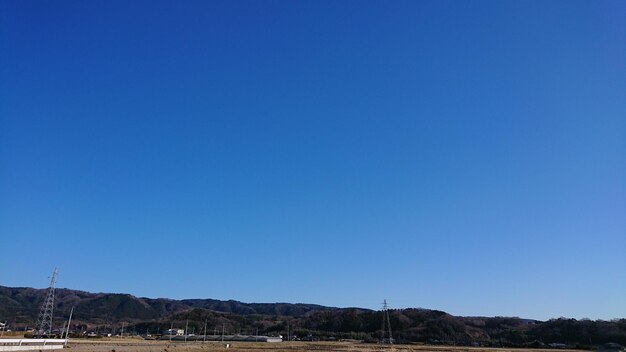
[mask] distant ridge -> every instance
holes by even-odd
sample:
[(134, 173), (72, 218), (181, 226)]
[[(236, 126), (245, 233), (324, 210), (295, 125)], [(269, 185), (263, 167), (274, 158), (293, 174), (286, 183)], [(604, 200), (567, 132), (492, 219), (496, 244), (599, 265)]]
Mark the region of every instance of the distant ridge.
[[(59, 288), (56, 292), (56, 315), (68, 315), (72, 306), (78, 306), (75, 319), (80, 319), (83, 313), (85, 321), (96, 323), (102, 319), (109, 319), (132, 321), (163, 318), (173, 314), (196, 308), (200, 308), (219, 312), (246, 315), (258, 314), (263, 315), (302, 316), (314, 311), (325, 310), (334, 310), (339, 308), (310, 304), (274, 303), (245, 303), (233, 300), (224, 301), (212, 299), (188, 299), (178, 300), (163, 298), (155, 298), (137, 297), (129, 294), (117, 293), (92, 293), (78, 290)], [(10, 287), (0, 286), (0, 316), (9, 320), (26, 322), (37, 318), (38, 309), (45, 296), (45, 289), (38, 289), (26, 287)]]
[[(207, 321), (208, 331), (224, 326), (227, 332), (247, 334), (257, 333), (271, 335), (285, 334), (288, 324), (292, 335), (300, 339), (355, 339), (373, 343), (379, 339), (382, 322), (381, 313), (370, 309), (329, 307), (313, 304), (269, 303), (247, 303), (231, 300), (145, 298), (121, 293), (93, 293), (69, 289), (57, 289), (55, 312), (55, 324), (60, 327), (69, 314), (71, 307), (75, 306), (72, 328), (78, 331), (97, 331), (111, 333), (118, 331), (123, 322), (126, 327), (126, 332), (139, 333), (164, 331), (173, 325), (181, 329), (188, 321), (190, 331), (200, 332)], [(566, 345), (573, 348), (594, 348), (602, 344), (611, 342), (626, 345), (626, 319), (607, 321), (578, 320), (561, 318), (545, 322), (515, 317), (457, 317), (441, 311), (425, 309), (398, 309), (389, 311), (394, 338), (399, 342), (422, 342), (436, 344), (450, 344), (519, 347), (545, 347)], [(37, 318), (38, 309), (45, 295), (45, 290), (25, 287), (10, 287), (0, 286), (0, 321), (7, 321), (12, 328), (32, 327)]]

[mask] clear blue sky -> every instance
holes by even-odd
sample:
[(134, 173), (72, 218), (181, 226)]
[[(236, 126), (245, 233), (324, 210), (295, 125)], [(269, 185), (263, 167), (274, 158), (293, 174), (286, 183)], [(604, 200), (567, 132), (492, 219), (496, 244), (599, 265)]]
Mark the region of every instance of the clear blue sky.
[(42, 1), (0, 0), (0, 285), (45, 287), (52, 268), (60, 267), (59, 286), (98, 292), (122, 292), (151, 297), (235, 299), (250, 302), (300, 302), (378, 308), (384, 297), (395, 307), (426, 307), (461, 315), (507, 315), (543, 319), (562, 316), (610, 319), (626, 315), (626, 1), (599, 1)]

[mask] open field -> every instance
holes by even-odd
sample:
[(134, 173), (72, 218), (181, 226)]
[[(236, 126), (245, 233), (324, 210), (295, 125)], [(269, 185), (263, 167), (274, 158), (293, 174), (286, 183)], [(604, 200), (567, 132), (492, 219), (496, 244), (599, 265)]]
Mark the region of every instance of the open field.
[[(508, 349), (441, 346), (417, 345), (403, 345), (383, 346), (375, 344), (370, 344), (339, 342), (302, 342), (262, 343), (240, 342), (230, 343), (230, 348), (225, 348), (226, 343), (218, 342), (206, 342), (171, 343), (167, 341), (154, 341), (132, 340), (128, 339), (120, 340), (111, 339), (95, 341), (91, 340), (70, 340), (69, 347), (73, 352), (215, 352), (219, 351), (238, 352), (303, 352), (307, 351), (328, 352), (379, 352), (383, 351), (394, 352), (496, 352), (514, 351), (519, 352), (532, 352), (549, 351), (554, 352), (554, 350), (526, 349)], [(568, 350), (558, 350), (562, 352), (568, 352)]]

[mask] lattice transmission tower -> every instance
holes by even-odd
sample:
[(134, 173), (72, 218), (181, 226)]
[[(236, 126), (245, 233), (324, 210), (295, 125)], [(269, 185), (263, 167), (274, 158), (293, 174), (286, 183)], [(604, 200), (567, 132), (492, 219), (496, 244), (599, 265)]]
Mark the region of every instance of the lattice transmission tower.
[(37, 335), (40, 337), (46, 336), (50, 336), (52, 332), (52, 323), (54, 306), (54, 302), (55, 288), (58, 272), (57, 268), (55, 268), (52, 275), (49, 288), (48, 288), (46, 297), (41, 307), (37, 322)]
[[(380, 343), (386, 344), (384, 343), (393, 344), (393, 340), (391, 327), (389, 313), (389, 308), (386, 299), (383, 301), (382, 318), (382, 324), (381, 339)], [(387, 334), (387, 339), (386, 337)]]

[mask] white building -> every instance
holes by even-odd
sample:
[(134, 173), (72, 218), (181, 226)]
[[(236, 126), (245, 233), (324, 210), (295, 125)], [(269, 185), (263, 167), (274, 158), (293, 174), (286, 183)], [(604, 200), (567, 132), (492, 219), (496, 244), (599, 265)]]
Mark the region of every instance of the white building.
[(163, 335), (179, 336), (183, 336), (184, 334), (184, 330), (182, 329), (166, 329)]

